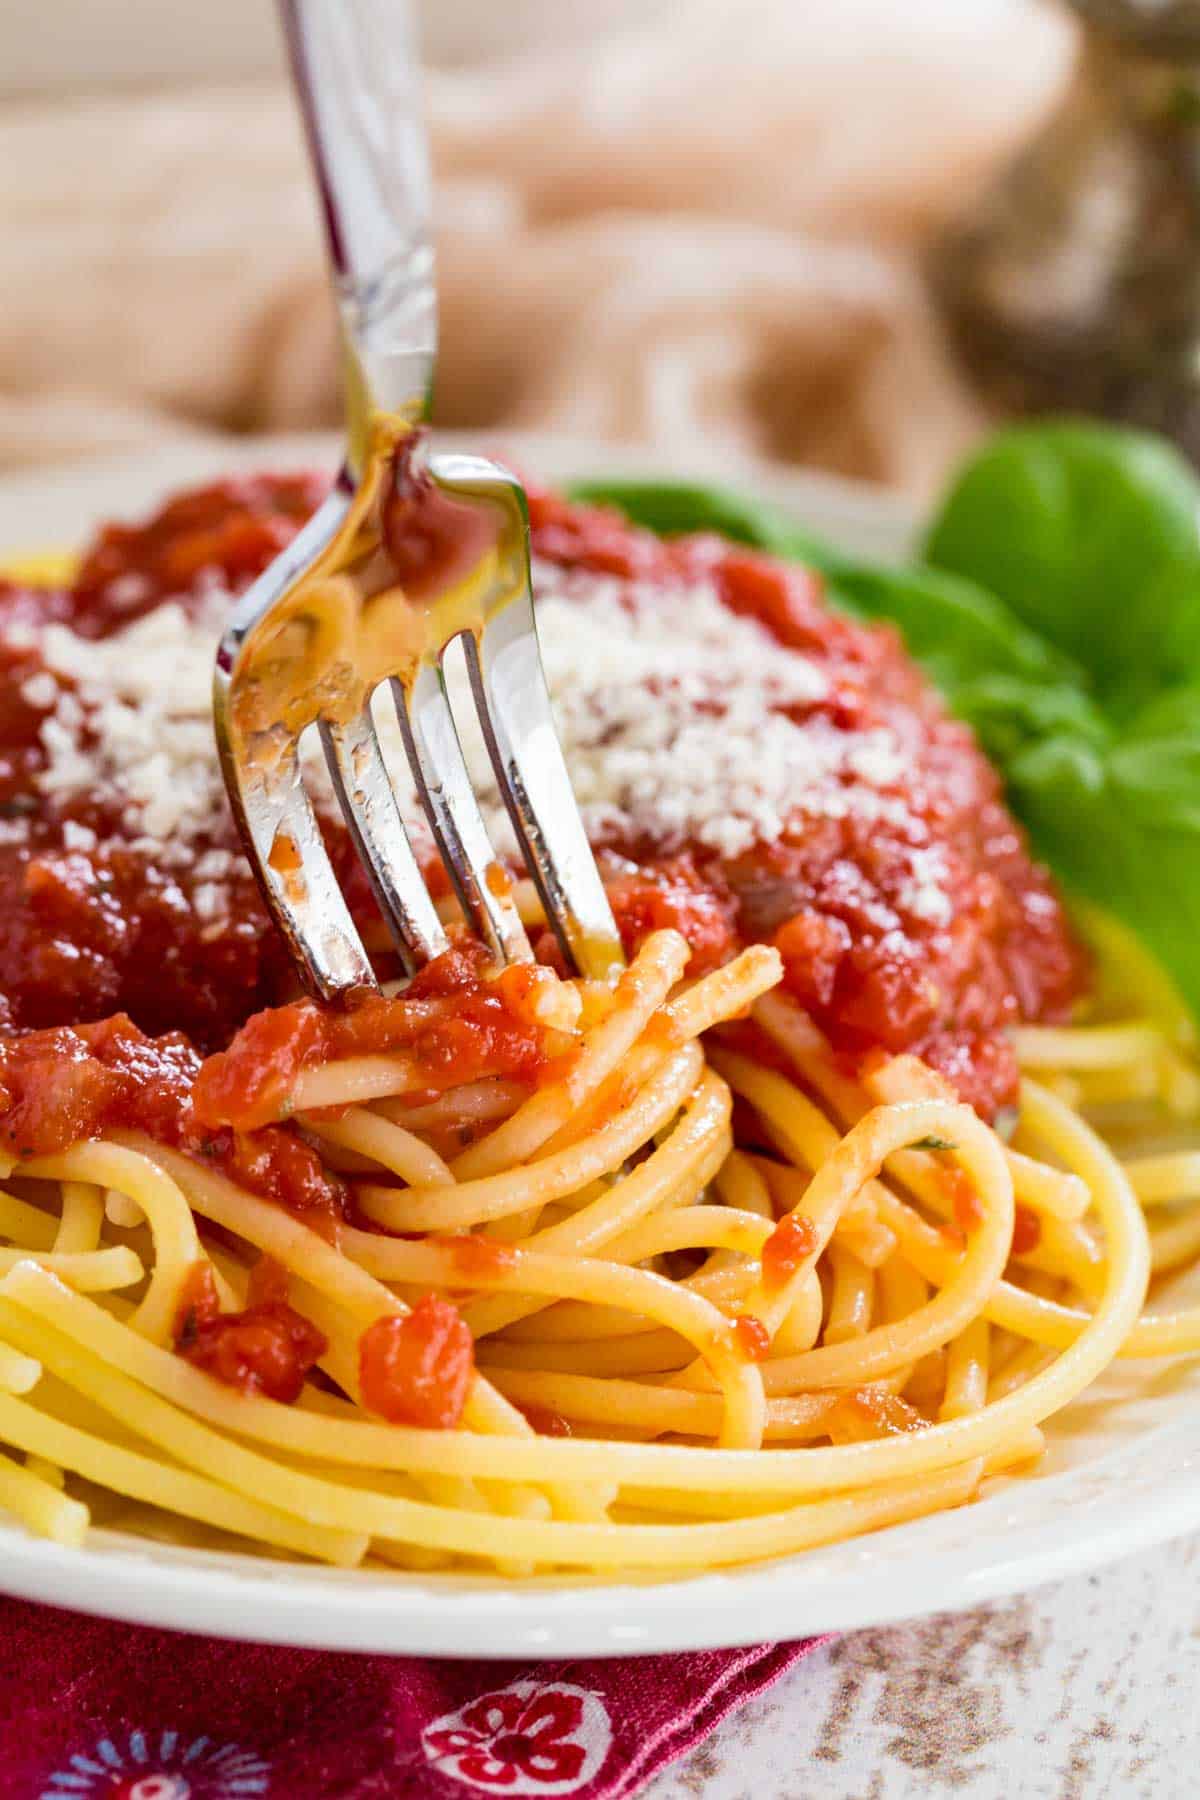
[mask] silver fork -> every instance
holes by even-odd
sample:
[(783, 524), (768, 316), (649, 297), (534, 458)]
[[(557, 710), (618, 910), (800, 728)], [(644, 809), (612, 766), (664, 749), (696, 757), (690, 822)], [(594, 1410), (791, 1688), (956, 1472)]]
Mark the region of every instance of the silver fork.
[(226, 787), (262, 891), (311, 991), (326, 1001), (376, 979), (337, 882), (300, 769), (300, 734), (316, 725), (342, 814), (402, 960), (410, 973), (446, 948), (446, 936), (414, 856), (371, 717), (377, 690), (391, 693), (420, 803), (467, 921), (502, 962), (530, 957), (530, 945), (473, 792), (448, 698), (443, 662), (448, 646), (461, 639), (485, 741), (523, 856), (570, 966), (584, 975), (603, 975), (622, 961), (619, 937), (580, 818), (555, 730), (537, 639), (530, 580), (528, 513), (515, 477), (483, 457), (430, 453), (424, 427), (435, 362), (436, 328), (428, 165), (406, 0), (280, 0), (292, 67), (317, 183), (343, 340), (347, 421), (347, 457), (331, 494), (302, 532), (240, 599), (219, 648), (214, 683), (215, 727)]

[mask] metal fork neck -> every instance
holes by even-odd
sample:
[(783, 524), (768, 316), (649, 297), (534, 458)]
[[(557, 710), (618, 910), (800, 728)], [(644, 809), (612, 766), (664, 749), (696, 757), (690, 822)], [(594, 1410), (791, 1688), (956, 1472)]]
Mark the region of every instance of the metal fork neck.
[(431, 183), (421, 110), (420, 81), (409, 6), (402, 0), (280, 0), (281, 14), (323, 216), (334, 292), (344, 337), (352, 474), (360, 476), (366, 424), (372, 414), (393, 414), (415, 423), (427, 415), (436, 353), (437, 327), (431, 223)]

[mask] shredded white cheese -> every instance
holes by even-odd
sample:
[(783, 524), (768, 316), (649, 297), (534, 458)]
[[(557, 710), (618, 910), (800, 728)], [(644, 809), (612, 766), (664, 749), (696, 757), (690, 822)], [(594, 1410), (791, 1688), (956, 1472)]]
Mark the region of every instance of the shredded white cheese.
[[(733, 614), (706, 580), (665, 588), (540, 563), (534, 573), (543, 657), (564, 751), (587, 829), (592, 839), (644, 837), (667, 850), (694, 842), (728, 858), (777, 839), (796, 815), (840, 817), (851, 811), (900, 823), (910, 817), (900, 791), (911, 763), (890, 731), (844, 732), (805, 714), (828, 693), (826, 675), (803, 654), (783, 648), (758, 621)], [(451, 669), (450, 686), (469, 764), (498, 846), (515, 848), (464, 682)]]
[[(23, 695), (33, 705), (48, 705), (43, 683), (51, 682), (53, 709), (41, 724), (40, 735), (48, 760), (37, 781), (42, 793), (66, 799), (90, 792), (118, 807), (127, 837), (149, 839), (166, 861), (192, 860), (188, 845), (223, 829), (226, 807), (215, 755), (211, 718), (212, 666), (221, 619), (230, 603), (227, 596), (193, 620), (178, 603), (167, 602), (108, 639), (85, 640), (60, 624), (49, 625), (42, 634), (41, 653), (45, 668), (24, 684)], [(65, 688), (53, 680), (56, 675), (74, 686)]]
[[(782, 647), (757, 621), (732, 614), (707, 580), (666, 588), (540, 564), (534, 578), (543, 655), (569, 769), (589, 833), (595, 838), (646, 837), (665, 849), (694, 842), (727, 858), (779, 837), (791, 821), (854, 816), (902, 828), (913, 818), (904, 794), (912, 758), (892, 730), (844, 731), (808, 711), (827, 695), (826, 675), (805, 656)], [(222, 916), (237, 859), (231, 850), (209, 847), (230, 829), (211, 725), (211, 666), (229, 596), (213, 592), (196, 618), (170, 601), (103, 641), (84, 640), (59, 624), (39, 634), (44, 668), (25, 682), (24, 698), (47, 713), (39, 729), (47, 764), (37, 779), (42, 793), (63, 800), (97, 792), (117, 809), (123, 837), (167, 867), (190, 871), (192, 907), (206, 924)], [(467, 757), (497, 851), (515, 850), (461, 667), (448, 666), (448, 679)], [(942, 852), (915, 850), (900, 904), (918, 918), (948, 921)], [(381, 693), (375, 705), (384, 750), (413, 831), (427, 844), (390, 702)], [(318, 748), (304, 758), (306, 777), (325, 806), (333, 803)], [(75, 826), (72, 846), (91, 847)]]
[(909, 854), (909, 873), (898, 894), (897, 901), (902, 910), (915, 917), (940, 926), (950, 924), (952, 908), (945, 884), (948, 874), (945, 851), (939, 846), (911, 850)]
[(62, 839), (64, 847), (69, 851), (87, 853), (97, 849), (98, 839), (96, 832), (91, 828), (68, 818), (64, 823), (62, 829)]

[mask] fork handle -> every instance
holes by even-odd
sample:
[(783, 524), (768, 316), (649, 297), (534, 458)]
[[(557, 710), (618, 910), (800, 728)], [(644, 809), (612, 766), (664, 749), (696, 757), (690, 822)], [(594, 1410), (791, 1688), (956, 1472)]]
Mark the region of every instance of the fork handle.
[(414, 29), (408, 0), (279, 0), (294, 85), (298, 94), (324, 222), (333, 288), (341, 320), (347, 359), (346, 384), (351, 476), (360, 477), (365, 450), (364, 427), (373, 412), (397, 415), (415, 424), (427, 415), (435, 361), (437, 328), (431, 229), (431, 186)]

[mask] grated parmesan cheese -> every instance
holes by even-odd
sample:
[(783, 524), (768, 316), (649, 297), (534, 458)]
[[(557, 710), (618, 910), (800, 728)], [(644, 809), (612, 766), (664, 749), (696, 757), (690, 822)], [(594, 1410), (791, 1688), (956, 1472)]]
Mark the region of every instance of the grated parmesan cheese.
[(89, 827), (68, 818), (63, 824), (62, 833), (63, 846), (68, 850), (89, 853), (97, 848), (98, 840), (96, 832)]
[(229, 599), (226, 595), (192, 619), (180, 605), (169, 601), (110, 638), (87, 641), (58, 623), (46, 627), (40, 647), (45, 668), (23, 685), (26, 698), (37, 684), (37, 705), (46, 704), (40, 683), (51, 682), (53, 709), (42, 723), (40, 734), (47, 761), (37, 780), (42, 793), (65, 800), (92, 793), (118, 807), (125, 832), (133, 843), (142, 840), (165, 863), (191, 861), (190, 843), (225, 829), (227, 810), (215, 754), (211, 720), (212, 660)]
[[(592, 839), (646, 837), (665, 850), (696, 842), (727, 858), (779, 837), (797, 814), (831, 817), (858, 810), (867, 818), (904, 823), (911, 815), (897, 789), (911, 764), (891, 731), (840, 732), (826, 721), (803, 716), (828, 693), (827, 677), (809, 658), (784, 648), (758, 621), (731, 613), (708, 581), (666, 588), (539, 564), (534, 574), (543, 657), (563, 747), (587, 829)], [(515, 849), (482, 739), (470, 708), (464, 677), (450, 670), (450, 688), (472, 773), (498, 844)]]
[(20, 692), (23, 699), (29, 706), (41, 710), (47, 710), (54, 707), (59, 694), (59, 685), (51, 673), (43, 669), (28, 678), (22, 685)]
[[(840, 730), (809, 710), (827, 695), (826, 675), (804, 655), (783, 648), (758, 621), (732, 614), (707, 580), (666, 588), (541, 564), (534, 573), (543, 653), (563, 746), (589, 834), (598, 841), (647, 837), (664, 850), (695, 842), (727, 858), (779, 837), (791, 820), (855, 817), (904, 830), (913, 818), (904, 791), (912, 760), (891, 729)], [(211, 730), (211, 677), (214, 652), (230, 598), (214, 589), (197, 617), (169, 601), (104, 641), (84, 640), (57, 623), (40, 634), (44, 668), (25, 682), (26, 699), (47, 711), (40, 730), (47, 763), (37, 780), (43, 794), (63, 800), (96, 792), (118, 808), (124, 839), (168, 868), (187, 869), (194, 879), (192, 906), (205, 922), (220, 917), (239, 858), (211, 841), (229, 838), (230, 823)], [(497, 851), (513, 854), (516, 847), (474, 713), (461, 656), (447, 658), (447, 678), (467, 757)], [(949, 917), (941, 852), (916, 850), (900, 904), (918, 917), (944, 923)], [(383, 748), (420, 852), (428, 846), (391, 704), (381, 692), (375, 708)], [(305, 743), (302, 761), (315, 798), (333, 810), (320, 746)]]
[(911, 850), (909, 874), (899, 891), (897, 901), (902, 910), (915, 917), (936, 925), (949, 925), (953, 912), (945, 885), (948, 873), (945, 851), (939, 846)]

